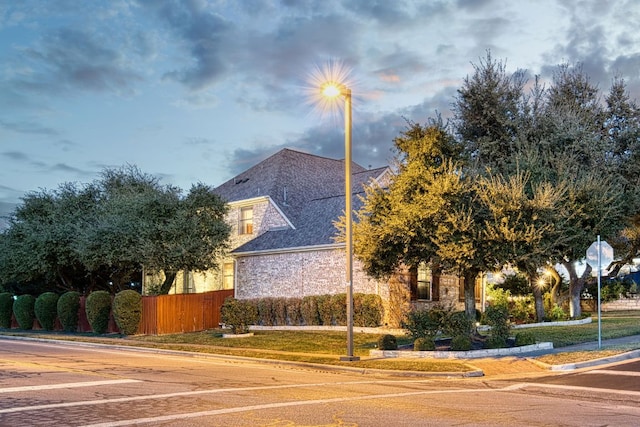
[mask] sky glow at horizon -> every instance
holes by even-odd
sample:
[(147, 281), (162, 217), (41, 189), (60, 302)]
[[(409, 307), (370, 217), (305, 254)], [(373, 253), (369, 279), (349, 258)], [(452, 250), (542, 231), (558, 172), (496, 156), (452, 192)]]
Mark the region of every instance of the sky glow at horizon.
[(80, 1), (76, 0), (0, 0), (0, 217), (11, 211), (24, 193), (42, 188), (54, 189), (64, 182), (92, 182), (104, 168), (131, 164), (187, 191), (196, 182), (217, 186), (284, 147), (333, 158), (344, 158), (342, 112), (322, 113), (324, 107), (310, 103), (310, 76), (321, 76), (324, 65), (341, 66), (328, 74), (344, 73), (353, 94), (353, 160), (365, 167), (378, 167), (391, 162), (393, 138), (406, 127), (405, 119), (423, 123), (440, 112), (447, 119), (456, 90), (486, 52), (507, 63), (507, 70), (526, 69), (531, 82), (535, 74), (548, 81), (558, 63), (580, 64), (605, 95), (615, 74), (625, 78), (632, 98), (640, 99), (640, 4), (634, 1), (480, 0), (422, 1), (314, 0), (191, 0), (187, 1), (143, 0)]

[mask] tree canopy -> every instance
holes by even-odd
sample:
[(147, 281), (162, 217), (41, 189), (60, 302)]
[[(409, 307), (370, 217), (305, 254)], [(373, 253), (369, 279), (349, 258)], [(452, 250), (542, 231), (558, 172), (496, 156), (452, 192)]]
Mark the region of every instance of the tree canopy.
[(157, 178), (140, 172), (136, 167), (129, 166), (118, 169), (104, 169), (100, 179), (85, 185), (67, 183), (54, 190), (41, 190), (27, 194), (14, 212), (9, 228), (0, 235), (0, 284), (17, 292), (34, 287), (40, 290), (75, 290), (85, 293), (99, 289), (115, 292), (129, 288), (131, 282), (140, 281), (142, 270), (164, 272), (166, 279), (159, 292), (168, 293), (178, 270), (204, 271), (217, 267), (217, 260), (228, 248), (229, 226), (224, 222), (227, 206), (209, 187), (201, 183), (194, 185), (184, 197), (177, 187), (160, 184)]
[(543, 267), (562, 263), (570, 275), (571, 315), (580, 315), (579, 298), (589, 271), (578, 277), (575, 264), (584, 258), (586, 249), (598, 234), (613, 240), (619, 235), (620, 247), (637, 250), (637, 219), (640, 209), (637, 193), (640, 124), (637, 105), (629, 100), (622, 78), (615, 80), (605, 104), (601, 101), (599, 92), (579, 66), (559, 65), (548, 88), (544, 87), (537, 76), (531, 90), (526, 92), (526, 75), (521, 69), (509, 75), (504, 64), (488, 55), (474, 69), (473, 75), (465, 79), (454, 100), (454, 119), (447, 125), (430, 118), (424, 126), (413, 123), (394, 141), (398, 166), (388, 188), (369, 188), (354, 231), (355, 252), (367, 271), (376, 277), (389, 276), (401, 266), (414, 266), (421, 262), (429, 262), (465, 277), (466, 309), (470, 315), (475, 306), (471, 281), (477, 273), (509, 265), (516, 266), (529, 280), (536, 299), (537, 317), (544, 317), (541, 292), (534, 284)]

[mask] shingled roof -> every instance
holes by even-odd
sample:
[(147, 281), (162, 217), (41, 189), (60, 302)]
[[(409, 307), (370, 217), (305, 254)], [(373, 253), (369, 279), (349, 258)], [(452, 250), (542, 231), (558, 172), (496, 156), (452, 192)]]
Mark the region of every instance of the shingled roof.
[[(344, 213), (344, 160), (337, 160), (304, 153), (289, 149), (284, 149), (216, 188), (216, 192), (230, 203), (268, 195), (293, 224), (296, 229), (281, 229), (268, 231), (232, 251), (236, 255), (249, 252), (273, 251), (332, 244), (337, 231), (333, 223)], [(353, 162), (352, 167), (353, 208), (357, 210), (361, 203), (356, 195), (364, 192), (363, 185), (380, 176), (386, 171), (386, 167), (368, 170)]]

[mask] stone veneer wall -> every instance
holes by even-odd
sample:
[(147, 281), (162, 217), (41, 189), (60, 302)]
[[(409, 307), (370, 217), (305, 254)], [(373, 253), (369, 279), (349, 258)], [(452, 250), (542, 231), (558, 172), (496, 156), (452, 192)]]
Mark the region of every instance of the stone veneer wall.
[(603, 311), (610, 311), (633, 310), (640, 310), (640, 298), (624, 298), (617, 300), (608, 302), (602, 304), (601, 309)]
[[(236, 297), (241, 298), (282, 297), (303, 297), (308, 295), (335, 294), (346, 292), (345, 270), (345, 261), (344, 249), (326, 249), (322, 250), (293, 252), (247, 257), (241, 257), (237, 259), (237, 276)], [(388, 299), (388, 286), (367, 276), (359, 267), (355, 260), (353, 272), (353, 293), (379, 294), (384, 300)], [(272, 282), (274, 277), (282, 278), (276, 283)]]

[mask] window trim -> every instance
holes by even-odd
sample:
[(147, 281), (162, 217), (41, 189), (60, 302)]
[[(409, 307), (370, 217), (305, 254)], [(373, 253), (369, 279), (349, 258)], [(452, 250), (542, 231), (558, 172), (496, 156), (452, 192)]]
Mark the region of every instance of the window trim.
[[(254, 207), (253, 205), (250, 206), (240, 207), (239, 210), (238, 235), (248, 235), (253, 234)], [(250, 213), (250, 217), (245, 217), (244, 213)]]

